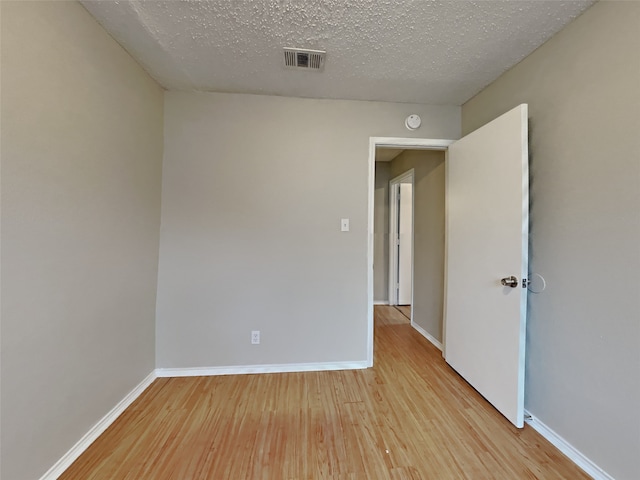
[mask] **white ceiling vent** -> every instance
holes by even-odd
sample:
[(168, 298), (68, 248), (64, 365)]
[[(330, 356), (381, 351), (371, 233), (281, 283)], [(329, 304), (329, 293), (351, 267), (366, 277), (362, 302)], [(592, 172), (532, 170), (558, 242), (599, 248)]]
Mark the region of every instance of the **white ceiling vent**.
[(284, 62), (286, 67), (299, 68), (310, 70), (315, 70), (319, 71), (323, 70), (325, 61), (326, 53), (325, 51), (303, 49), (284, 47)]

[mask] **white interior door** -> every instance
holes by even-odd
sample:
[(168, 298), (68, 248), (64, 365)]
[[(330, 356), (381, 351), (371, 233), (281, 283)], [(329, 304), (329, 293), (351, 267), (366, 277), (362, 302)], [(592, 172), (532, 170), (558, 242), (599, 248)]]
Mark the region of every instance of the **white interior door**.
[(399, 203), (398, 236), (399, 240), (398, 261), (398, 305), (410, 305), (412, 300), (412, 273), (413, 261), (412, 257), (413, 249), (413, 187), (411, 183), (401, 183), (399, 186)]
[[(516, 427), (522, 427), (524, 418), (524, 373), (527, 288), (522, 280), (528, 277), (528, 175), (527, 104), (513, 109), (450, 146), (447, 162), (447, 254), (445, 329), (445, 360)], [(502, 285), (501, 278), (515, 277), (515, 287)]]

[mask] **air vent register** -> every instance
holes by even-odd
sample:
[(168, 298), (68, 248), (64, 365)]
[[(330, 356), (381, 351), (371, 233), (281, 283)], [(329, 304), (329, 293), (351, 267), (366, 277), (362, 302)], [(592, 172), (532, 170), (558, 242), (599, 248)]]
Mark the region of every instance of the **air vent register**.
[(321, 71), (324, 67), (326, 51), (312, 50), (284, 47), (284, 62), (286, 67), (309, 70)]

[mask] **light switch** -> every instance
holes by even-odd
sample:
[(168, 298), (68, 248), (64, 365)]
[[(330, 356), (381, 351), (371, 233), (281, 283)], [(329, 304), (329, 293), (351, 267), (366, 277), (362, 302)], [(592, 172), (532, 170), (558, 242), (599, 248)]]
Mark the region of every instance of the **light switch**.
[(345, 218), (341, 219), (341, 231), (344, 232), (348, 232), (349, 230), (349, 220), (348, 218)]

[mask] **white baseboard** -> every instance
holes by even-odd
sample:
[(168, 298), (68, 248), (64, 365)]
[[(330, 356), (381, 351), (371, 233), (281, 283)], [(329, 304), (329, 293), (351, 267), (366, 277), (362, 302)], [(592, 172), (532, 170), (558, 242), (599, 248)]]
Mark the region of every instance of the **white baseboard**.
[(443, 350), (443, 347), (441, 343), (436, 338), (431, 335), (425, 330), (415, 322), (411, 322), (412, 327), (416, 330), (437, 348), (441, 351)]
[(613, 478), (563, 438), (529, 412), (525, 410), (525, 421), (534, 429), (589, 475), (595, 480), (615, 480)]
[(130, 392), (109, 412), (100, 420), (62, 457), (39, 479), (41, 480), (55, 480), (86, 450), (125, 410), (135, 400), (141, 395), (156, 378), (155, 369), (139, 384)]
[(374, 305), (389, 305), (389, 301), (387, 300), (374, 300)]
[(365, 360), (360, 362), (313, 363), (295, 364), (250, 365), (246, 366), (206, 367), (182, 368), (159, 368), (155, 370), (158, 377), (177, 377), (200, 376), (236, 375), (245, 374), (272, 373), (282, 373), (339, 370), (364, 369), (369, 367)]

